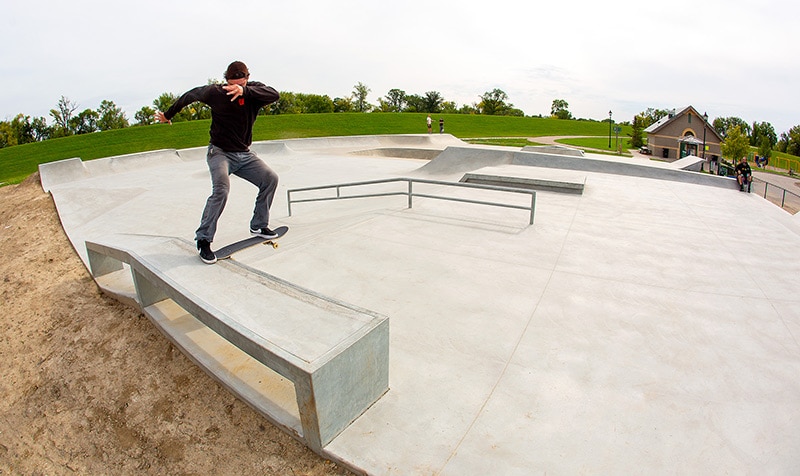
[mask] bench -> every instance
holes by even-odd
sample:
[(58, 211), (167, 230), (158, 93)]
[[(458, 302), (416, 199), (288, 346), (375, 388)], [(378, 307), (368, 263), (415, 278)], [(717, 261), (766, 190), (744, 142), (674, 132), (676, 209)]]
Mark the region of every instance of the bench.
[[(136, 301), (146, 316), (192, 360), (272, 421), (294, 432), (296, 437), (317, 453), (376, 401), (388, 390), (389, 318), (317, 294), (239, 263), (223, 260), (212, 266), (204, 264), (197, 258), (193, 243), (174, 237), (115, 235), (112, 242), (86, 241), (90, 269), (101, 288), (108, 292), (109, 282), (102, 277), (126, 275), (132, 279)], [(293, 384), (299, 425), (286, 423), (286, 410), (263, 403), (265, 395), (257, 388), (266, 377), (260, 375), (247, 382), (245, 365), (240, 357), (231, 365), (221, 365), (229, 351), (217, 344), (193, 345), (192, 340), (201, 328), (236, 351), (247, 355), (254, 366), (268, 368)], [(192, 323), (178, 325), (188, 318)]]

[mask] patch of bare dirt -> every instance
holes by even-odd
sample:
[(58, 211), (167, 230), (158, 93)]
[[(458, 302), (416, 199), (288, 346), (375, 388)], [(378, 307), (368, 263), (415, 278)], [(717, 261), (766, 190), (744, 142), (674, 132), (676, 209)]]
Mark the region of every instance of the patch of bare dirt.
[(341, 475), (352, 474), (315, 454), (271, 424), (216, 383), (175, 348), (141, 313), (102, 294), (70, 245), (60, 225), (52, 198), (41, 190), (37, 173), (19, 185), (0, 187), (0, 317), (2, 324), (0, 349), (0, 474), (228, 474)]

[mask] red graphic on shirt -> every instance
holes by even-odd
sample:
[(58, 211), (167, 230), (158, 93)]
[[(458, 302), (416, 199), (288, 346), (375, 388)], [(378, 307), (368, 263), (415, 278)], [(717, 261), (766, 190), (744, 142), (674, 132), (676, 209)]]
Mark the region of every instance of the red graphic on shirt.
[(242, 106), (246, 103), (245, 102), (244, 98), (239, 98), (238, 103), (241, 107)]

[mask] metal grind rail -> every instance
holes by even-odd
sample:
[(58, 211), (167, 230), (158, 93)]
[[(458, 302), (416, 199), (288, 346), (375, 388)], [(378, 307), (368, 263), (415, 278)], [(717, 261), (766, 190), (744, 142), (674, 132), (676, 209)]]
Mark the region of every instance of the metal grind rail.
[[(392, 196), (407, 196), (408, 208), (413, 208), (413, 198), (418, 197), (483, 205), (494, 206), (513, 209), (526, 210), (530, 212), (529, 224), (533, 225), (536, 197), (536, 190), (457, 182), (450, 182), (413, 178), (394, 178), (388, 179), (309, 187), (287, 190), (288, 215), (292, 216), (292, 204), (361, 198), (368, 198)], [(429, 193), (422, 193), (414, 191), (414, 184), (422, 184), (482, 190), (530, 195), (530, 205), (526, 206), (513, 204), (438, 195), (433, 195)], [(348, 188), (402, 182), (408, 183), (405, 191), (396, 191), (351, 195), (342, 195), (342, 190)], [(337, 195), (330, 197), (319, 197), (299, 199), (292, 199), (292, 194), (335, 189)]]

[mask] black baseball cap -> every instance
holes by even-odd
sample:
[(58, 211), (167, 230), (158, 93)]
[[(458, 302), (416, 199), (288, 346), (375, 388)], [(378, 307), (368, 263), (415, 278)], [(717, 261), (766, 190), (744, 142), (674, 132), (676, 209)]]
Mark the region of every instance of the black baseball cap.
[(243, 62), (239, 61), (233, 61), (228, 67), (224, 75), (225, 79), (229, 80), (232, 79), (240, 79), (249, 77), (249, 71), (247, 67)]

